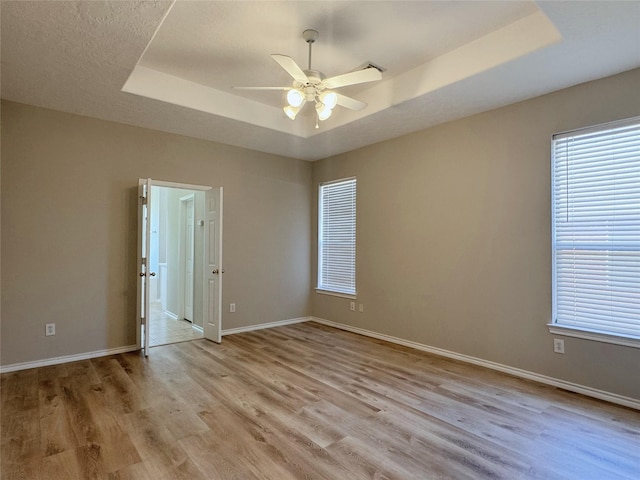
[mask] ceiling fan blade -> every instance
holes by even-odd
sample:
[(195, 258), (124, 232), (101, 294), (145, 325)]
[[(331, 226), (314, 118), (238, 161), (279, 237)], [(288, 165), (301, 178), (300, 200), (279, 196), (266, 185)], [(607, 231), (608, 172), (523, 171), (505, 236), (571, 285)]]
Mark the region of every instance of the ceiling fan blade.
[(324, 80), (323, 83), (326, 87), (332, 89), (350, 85), (363, 83), (380, 80), (382, 76), (381, 72), (375, 68), (370, 67), (365, 69), (332, 77)]
[(341, 94), (337, 94), (337, 104), (349, 109), (354, 110), (361, 110), (367, 107), (367, 103), (358, 100)]
[(286, 71), (295, 80), (302, 83), (306, 83), (310, 81), (307, 76), (304, 72), (296, 63), (291, 57), (285, 55), (277, 54), (271, 54), (272, 58)]
[(293, 87), (253, 87), (249, 86), (243, 87), (237, 87), (235, 86), (230, 88), (237, 90), (279, 90), (284, 91), (289, 90)]

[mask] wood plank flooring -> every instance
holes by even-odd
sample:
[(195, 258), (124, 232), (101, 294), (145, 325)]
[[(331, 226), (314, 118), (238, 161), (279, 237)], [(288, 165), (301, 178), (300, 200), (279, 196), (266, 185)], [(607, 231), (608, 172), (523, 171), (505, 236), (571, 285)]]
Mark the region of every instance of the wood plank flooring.
[(152, 348), (150, 358), (131, 353), (1, 375), (1, 479), (24, 479), (168, 479), (281, 479), (525, 479), (636, 480), (640, 478), (640, 412), (491, 371), (312, 323), (307, 323), (225, 337), (221, 345), (200, 340)]

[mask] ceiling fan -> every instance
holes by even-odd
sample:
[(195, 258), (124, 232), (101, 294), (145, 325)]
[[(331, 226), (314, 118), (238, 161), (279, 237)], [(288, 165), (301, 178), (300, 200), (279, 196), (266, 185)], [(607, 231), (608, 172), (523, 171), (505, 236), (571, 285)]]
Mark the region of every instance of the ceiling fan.
[(320, 71), (311, 69), (311, 59), (312, 45), (319, 36), (317, 30), (308, 29), (303, 32), (302, 37), (309, 44), (308, 70), (302, 70), (291, 57), (279, 54), (270, 55), (293, 79), (292, 86), (280, 87), (232, 87), (239, 90), (277, 90), (288, 91), (286, 96), (288, 104), (283, 109), (286, 115), (293, 120), (307, 102), (315, 102), (316, 116), (316, 128), (318, 128), (318, 120), (323, 121), (331, 116), (333, 108), (337, 105), (353, 110), (362, 110), (368, 105), (363, 102), (336, 92), (333, 90), (341, 87), (380, 80), (382, 78), (381, 71), (373, 65), (363, 69), (328, 78)]

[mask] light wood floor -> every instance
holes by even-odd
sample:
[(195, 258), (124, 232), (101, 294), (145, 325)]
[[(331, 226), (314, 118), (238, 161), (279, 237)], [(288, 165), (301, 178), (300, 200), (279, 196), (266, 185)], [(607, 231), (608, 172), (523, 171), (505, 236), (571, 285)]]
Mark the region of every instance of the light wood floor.
[(132, 353), (1, 375), (1, 479), (12, 479), (261, 479), (276, 480), (299, 479), (570, 479), (640, 479), (640, 412), (372, 339), (310, 323), (224, 337), (221, 346), (202, 340), (155, 347), (148, 359)]

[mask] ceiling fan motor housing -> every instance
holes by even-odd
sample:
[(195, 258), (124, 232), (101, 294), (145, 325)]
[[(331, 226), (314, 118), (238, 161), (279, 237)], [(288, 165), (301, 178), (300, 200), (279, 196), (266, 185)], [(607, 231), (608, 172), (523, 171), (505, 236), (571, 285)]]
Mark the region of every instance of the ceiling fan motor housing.
[(306, 74), (310, 81), (310, 83), (317, 84), (321, 83), (326, 77), (325, 76), (321, 71), (315, 70), (304, 70), (305, 75)]
[(326, 76), (321, 72), (317, 70), (304, 70), (304, 72), (308, 78), (308, 82), (303, 83), (295, 81), (294, 84), (294, 88), (296, 88), (303, 92), (307, 101), (314, 101), (315, 99), (326, 87), (322, 83)]

